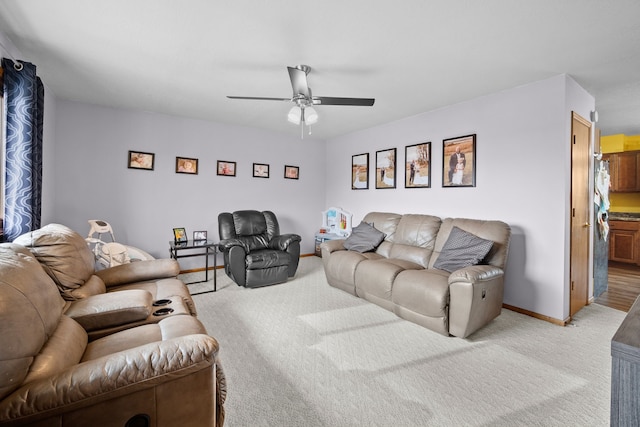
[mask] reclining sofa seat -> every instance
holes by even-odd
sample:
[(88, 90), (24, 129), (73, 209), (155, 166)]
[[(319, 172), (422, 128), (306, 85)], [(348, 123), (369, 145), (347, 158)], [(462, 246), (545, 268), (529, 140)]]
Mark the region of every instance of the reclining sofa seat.
[(280, 234), (278, 221), (274, 213), (270, 211), (243, 210), (231, 213), (225, 212), (218, 215), (219, 239), (219, 246), (224, 255), (224, 266), (226, 274), (239, 286), (252, 287), (257, 287), (286, 282), (288, 278), (295, 275), (299, 262), (301, 237), (296, 234)]
[(131, 425), (176, 426), (221, 426), (224, 420), (223, 405), (227, 389), (218, 359), (218, 342), (207, 334), (203, 324), (194, 316), (176, 316), (164, 319), (159, 322), (129, 329), (89, 342), (86, 332), (76, 321), (63, 314), (65, 303), (52, 279), (45, 273), (41, 265), (25, 247), (12, 243), (2, 243), (0, 247), (0, 369), (0, 426), (34, 426), (84, 427), (89, 425), (124, 426), (130, 420), (145, 420), (149, 423), (135, 423)]
[[(442, 219), (436, 216), (371, 212), (362, 219), (386, 235), (385, 239), (374, 251), (362, 253), (344, 249), (344, 240), (335, 240), (324, 242), (321, 247), (325, 273), (329, 284), (381, 306), (403, 318), (443, 334), (467, 337), (501, 313), (504, 285), (504, 268), (506, 264), (510, 237), (510, 228), (505, 222), (457, 218)], [(467, 267), (450, 273), (434, 267), (454, 226), (484, 239), (493, 241), (492, 248), (481, 264)]]
[(83, 237), (68, 227), (60, 224), (50, 224), (18, 237), (14, 242), (28, 248), (56, 284), (62, 297), (66, 300), (65, 313), (79, 321), (89, 332), (90, 340), (133, 326), (157, 322), (167, 316), (158, 316), (160, 310), (173, 310), (171, 315), (185, 314), (196, 315), (196, 308), (187, 286), (175, 277), (179, 272), (179, 264), (173, 259), (160, 259), (134, 262), (96, 271), (94, 256)]

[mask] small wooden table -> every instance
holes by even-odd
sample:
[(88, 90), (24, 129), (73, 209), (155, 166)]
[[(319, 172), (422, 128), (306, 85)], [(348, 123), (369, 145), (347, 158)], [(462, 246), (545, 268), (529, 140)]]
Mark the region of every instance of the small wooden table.
[[(204, 280), (185, 283), (188, 285), (198, 283), (208, 282), (209, 256), (213, 255), (214, 264), (213, 265), (214, 270), (213, 281), (213, 290), (209, 290), (200, 292), (192, 293), (192, 295), (196, 295), (213, 292), (217, 292), (217, 277), (216, 277), (218, 244), (212, 241), (206, 240), (194, 241), (180, 242), (170, 241), (170, 258), (177, 260), (183, 258), (198, 256), (205, 256), (205, 278)], [(188, 253), (179, 253), (184, 251), (188, 251)]]

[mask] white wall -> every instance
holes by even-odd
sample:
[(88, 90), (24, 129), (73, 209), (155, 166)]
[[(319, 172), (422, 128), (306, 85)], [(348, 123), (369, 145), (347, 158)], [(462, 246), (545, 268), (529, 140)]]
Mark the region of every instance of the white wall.
[[(571, 109), (586, 117), (594, 107), (594, 99), (565, 74), (555, 77), (334, 139), (327, 141), (326, 205), (342, 207), (354, 214), (354, 226), (370, 211), (385, 211), (401, 213), (423, 213), (441, 216), (499, 219), (511, 225), (512, 235), (509, 259), (507, 267), (504, 303), (559, 320), (567, 319), (569, 313), (568, 278), (570, 167), (570, 133)], [(404, 172), (399, 171), (396, 189), (375, 189), (374, 164), (376, 151), (396, 147), (398, 166), (404, 163), (404, 146), (428, 141), (432, 142), (432, 187), (427, 189), (404, 189)], [(442, 140), (473, 133), (477, 135), (476, 188), (442, 188)], [(351, 155), (370, 152), (369, 190), (351, 190)]]
[[(54, 221), (65, 224), (84, 235), (89, 231), (87, 219), (104, 219), (113, 226), (117, 241), (141, 248), (157, 257), (167, 257), (173, 227), (185, 227), (190, 238), (195, 230), (207, 230), (211, 239), (218, 240), (217, 216), (220, 212), (244, 209), (273, 210), (279, 218), (281, 233), (299, 233), (302, 237), (301, 253), (314, 252), (314, 234), (321, 224), (321, 212), (324, 208), (325, 183), (324, 143), (248, 128), (228, 126), (212, 122), (63, 101), (58, 101), (55, 114), (57, 146), (55, 161), (56, 177)], [(156, 153), (154, 171), (127, 169), (128, 150)], [(175, 156), (199, 158), (199, 173), (195, 175), (175, 174)], [(216, 176), (216, 160), (237, 161), (236, 177)], [(252, 178), (253, 162), (270, 164), (270, 179)], [(300, 180), (284, 179), (284, 164), (300, 166)], [(182, 269), (203, 268), (203, 258), (180, 259)]]

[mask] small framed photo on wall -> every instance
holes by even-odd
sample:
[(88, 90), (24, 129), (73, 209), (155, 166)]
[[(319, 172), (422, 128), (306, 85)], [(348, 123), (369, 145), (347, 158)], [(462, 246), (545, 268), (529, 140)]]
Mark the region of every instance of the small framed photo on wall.
[(231, 176), (235, 177), (236, 175), (236, 162), (220, 160), (218, 160), (217, 163), (217, 175), (226, 176)]
[(360, 190), (369, 188), (369, 153), (362, 153), (364, 154), (352, 155), (351, 186), (352, 190)]
[(154, 166), (155, 154), (151, 153), (135, 151), (128, 151), (128, 168), (132, 169), (153, 170)]
[(299, 168), (300, 167), (296, 166), (285, 165), (284, 176), (284, 178), (289, 179), (299, 179)]
[(267, 164), (253, 163), (253, 177), (264, 178), (269, 178), (269, 165)]
[(176, 173), (193, 174), (198, 174), (198, 159), (181, 157), (176, 157)]
[(376, 189), (395, 188), (396, 186), (396, 148), (381, 150), (376, 152)]
[(476, 134), (443, 140), (443, 168), (442, 187), (476, 187)]
[(431, 185), (431, 143), (429, 142), (407, 146), (405, 148), (405, 188), (429, 188)]

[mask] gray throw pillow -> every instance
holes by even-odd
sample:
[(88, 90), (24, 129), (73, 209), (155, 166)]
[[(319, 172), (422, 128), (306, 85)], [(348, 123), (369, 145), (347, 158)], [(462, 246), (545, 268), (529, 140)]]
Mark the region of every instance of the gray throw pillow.
[(434, 268), (451, 272), (468, 266), (475, 265), (481, 262), (492, 248), (493, 242), (479, 237), (454, 226), (452, 229), (448, 238), (444, 245), (442, 250), (433, 266)]
[(344, 245), (345, 249), (361, 252), (366, 252), (374, 250), (378, 247), (385, 238), (385, 234), (381, 232), (366, 222), (361, 222), (358, 226), (354, 227), (350, 236), (345, 240)]

